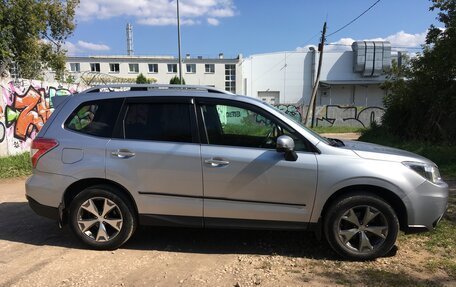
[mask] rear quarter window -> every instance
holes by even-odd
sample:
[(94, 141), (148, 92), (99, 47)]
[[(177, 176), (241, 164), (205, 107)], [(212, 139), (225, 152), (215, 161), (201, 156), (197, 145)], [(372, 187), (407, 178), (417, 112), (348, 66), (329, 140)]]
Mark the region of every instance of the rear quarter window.
[(97, 100), (85, 102), (78, 106), (71, 114), (65, 122), (65, 128), (74, 131), (85, 134), (102, 137), (111, 137), (118, 116), (122, 105), (123, 99), (118, 99)]

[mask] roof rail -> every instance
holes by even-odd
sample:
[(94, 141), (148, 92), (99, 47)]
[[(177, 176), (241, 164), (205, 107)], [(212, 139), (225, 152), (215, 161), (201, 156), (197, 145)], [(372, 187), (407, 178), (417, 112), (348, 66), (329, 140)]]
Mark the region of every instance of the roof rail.
[(103, 85), (95, 86), (86, 90), (80, 93), (112, 92), (125, 91), (138, 91), (163, 90), (176, 90), (199, 91), (205, 91), (209, 93), (234, 94), (233, 93), (226, 91), (207, 86), (188, 85), (154, 84), (112, 84), (110, 85)]

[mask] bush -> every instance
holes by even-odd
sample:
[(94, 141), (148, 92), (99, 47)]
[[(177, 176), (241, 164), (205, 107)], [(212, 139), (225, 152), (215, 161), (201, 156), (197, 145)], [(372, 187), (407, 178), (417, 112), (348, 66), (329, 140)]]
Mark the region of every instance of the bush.
[(429, 29), (426, 38), (426, 44), (422, 53), (401, 67), (394, 65), (389, 80), (382, 86), (388, 91), (384, 102), (386, 109), (382, 122), (389, 133), (401, 139), (414, 140), (432, 143), (443, 143), (452, 144), (456, 143), (456, 129), (453, 125), (456, 121), (456, 54), (454, 48), (456, 44), (456, 6), (452, 0), (434, 0), (430, 10), (440, 9), (438, 19), (444, 24), (445, 30), (433, 26)]
[(186, 83), (185, 84), (185, 80), (186, 79), (182, 78), (182, 84), (178, 76), (174, 76), (172, 79), (171, 77), (170, 84), (174, 84), (178, 85), (180, 84), (185, 85)]
[(150, 80), (145, 77), (141, 72), (137, 77), (136, 80), (136, 84), (150, 84), (151, 82)]

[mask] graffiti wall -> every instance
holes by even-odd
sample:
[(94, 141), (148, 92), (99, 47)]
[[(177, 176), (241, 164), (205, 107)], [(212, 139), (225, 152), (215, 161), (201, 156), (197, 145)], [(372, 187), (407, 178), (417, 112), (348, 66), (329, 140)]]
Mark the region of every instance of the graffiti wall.
[(81, 90), (77, 86), (67, 85), (61, 85), (57, 83), (48, 83), (30, 80), (13, 81), (9, 79), (0, 81), (0, 156), (12, 155), (24, 152), (29, 151), (31, 142), (38, 133), (49, 118), (54, 109), (52, 102), (52, 98), (71, 94)]
[[(342, 126), (359, 127), (361, 128), (370, 126), (374, 122), (381, 125), (381, 120), (384, 113), (385, 109), (381, 107), (364, 107), (350, 106), (328, 105), (323, 106), (317, 106), (315, 110), (316, 116), (315, 115), (316, 122), (316, 126)], [(297, 120), (302, 123), (307, 111), (307, 107), (302, 108), (301, 106), (287, 104), (289, 105), (276, 105), (277, 108)]]
[(364, 107), (348, 106), (328, 105), (326, 106), (316, 107), (316, 126), (345, 126), (358, 127), (362, 128), (364, 127), (368, 127), (374, 122), (381, 125), (381, 119), (385, 111), (385, 109), (381, 107)]

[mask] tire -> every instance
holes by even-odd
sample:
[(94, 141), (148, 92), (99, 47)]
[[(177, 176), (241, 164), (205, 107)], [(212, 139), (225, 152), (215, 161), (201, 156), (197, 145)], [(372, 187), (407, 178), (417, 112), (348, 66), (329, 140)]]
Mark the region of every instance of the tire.
[(371, 194), (361, 193), (355, 193), (341, 198), (332, 204), (327, 211), (324, 217), (324, 230), (327, 241), (334, 251), (346, 259), (363, 261), (370, 260), (386, 255), (394, 246), (399, 232), (399, 221), (393, 209), (389, 204), (379, 197)]
[(81, 241), (93, 249), (102, 250), (111, 250), (116, 249), (125, 243), (132, 235), (136, 229), (137, 221), (134, 209), (130, 201), (121, 193), (115, 188), (108, 185), (96, 185), (85, 189), (78, 194), (72, 201), (70, 205), (69, 224), (72, 231)]

